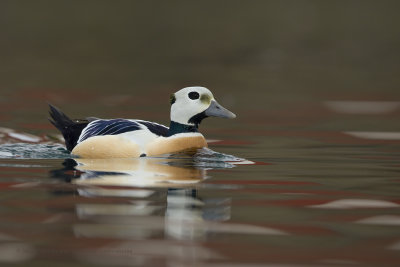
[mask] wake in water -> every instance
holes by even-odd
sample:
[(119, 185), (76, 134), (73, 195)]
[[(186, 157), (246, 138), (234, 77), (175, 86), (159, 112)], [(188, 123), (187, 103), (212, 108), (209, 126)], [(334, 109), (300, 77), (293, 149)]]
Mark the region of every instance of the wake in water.
[[(214, 169), (226, 169), (233, 168), (238, 164), (253, 164), (253, 162), (227, 154), (216, 152), (208, 148), (204, 148), (193, 151), (183, 152), (153, 157), (133, 158), (111, 159), (86, 159), (74, 157), (64, 146), (63, 144), (52, 141), (48, 138), (36, 137), (32, 135), (10, 131), (11, 134), (4, 134), (2, 139), (0, 135), (0, 159), (64, 159), (62, 169), (56, 169), (51, 171), (51, 177), (83, 186), (136, 186), (165, 186), (169, 187), (171, 184), (183, 186), (189, 184), (194, 184), (202, 181), (208, 178), (207, 171)], [(90, 194), (100, 194), (97, 191)]]
[(28, 133), (18, 132), (12, 129), (0, 127), (0, 158), (23, 159), (58, 159), (71, 158), (70, 153), (57, 141), (61, 141), (58, 136), (52, 136), (48, 135), (40, 136), (33, 135)]
[[(48, 143), (41, 144), (21, 143), (14, 143), (12, 144), (4, 144), (0, 145), (0, 158), (23, 159), (58, 159), (75, 158), (69, 151), (65, 149), (63, 145), (55, 143), (52, 144)], [(171, 162), (171, 165), (177, 164), (195, 167), (208, 168), (230, 168), (234, 167), (234, 164), (240, 164), (247, 163), (247, 160), (230, 155), (216, 152), (208, 148), (203, 148), (198, 150), (192, 157), (185, 153), (181, 153), (170, 155), (166, 155), (162, 157), (157, 157), (155, 158), (174, 159), (180, 159), (176, 162)]]
[[(7, 128), (0, 128), (0, 158), (19, 159), (59, 159), (76, 158), (61, 144), (50, 140), (58, 140), (58, 137), (45, 136), (41, 137), (25, 133), (21, 133)], [(216, 152), (208, 148), (197, 149), (195, 154), (179, 153), (157, 157), (154, 158), (163, 159), (175, 159), (165, 163), (171, 165), (194, 167), (205, 169), (224, 168), (231, 168), (235, 166), (235, 164), (253, 164), (250, 161), (227, 154)]]
[(42, 144), (20, 143), (14, 143), (12, 144), (6, 144), (0, 145), (0, 158), (25, 159), (61, 159), (70, 158), (73, 156), (60, 144)]

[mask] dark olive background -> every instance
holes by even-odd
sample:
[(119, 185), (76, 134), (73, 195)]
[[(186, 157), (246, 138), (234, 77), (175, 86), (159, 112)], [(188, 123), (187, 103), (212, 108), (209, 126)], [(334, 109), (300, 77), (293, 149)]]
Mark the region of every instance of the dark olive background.
[[(352, 98), (359, 99), (390, 99), (399, 97), (400, 31), (397, 1), (253, 1), (0, 1), (0, 90), (2, 97), (28, 91), (34, 96), (41, 95), (45, 100), (55, 102), (66, 109), (77, 109), (76, 116), (88, 112), (107, 115), (110, 111), (92, 110), (90, 105), (98, 100), (97, 95), (115, 96), (109, 101), (103, 100), (105, 105), (122, 100), (114, 95), (129, 95), (132, 104), (114, 111), (116, 116), (128, 108), (133, 117), (145, 110), (163, 112), (168, 108), (168, 97), (170, 93), (188, 85), (202, 85), (208, 87), (227, 105), (242, 112), (252, 108), (264, 112), (272, 105), (283, 102)], [(150, 119), (158, 119), (158, 114), (152, 114)]]
[[(77, 187), (63, 181), (65, 177), (84, 174), (66, 169), (64, 160), (59, 158), (0, 159), (0, 231), (0, 263), (11, 261), (35, 266), (112, 264), (158, 266), (189, 266), (197, 264), (204, 266), (248, 266), (266, 264), (336, 265), (399, 266), (399, 194), (400, 140), (366, 139), (349, 136), (348, 131), (400, 133), (400, 1), (319, 1), (290, 0), (284, 1), (221, 1), (14, 1), (0, 0), (0, 126), (41, 136), (58, 133), (47, 120), (47, 102), (56, 105), (72, 117), (135, 118), (169, 124), (169, 95), (183, 87), (198, 85), (209, 87), (220, 103), (237, 114), (236, 120), (208, 119), (201, 124), (201, 132), (209, 139), (221, 140), (210, 144), (212, 150), (255, 161), (254, 165), (241, 165), (227, 169), (208, 169), (206, 180), (186, 188), (198, 190), (192, 209), (177, 205), (176, 210), (204, 216), (202, 223), (193, 228), (202, 234), (200, 240), (188, 238), (174, 239), (166, 235), (165, 212), (168, 205), (166, 187), (154, 185), (149, 188), (153, 195), (139, 199), (138, 206), (156, 212), (142, 215), (114, 215), (119, 209), (135, 210), (137, 197), (81, 196)], [(366, 102), (372, 109), (394, 104), (395, 108), (386, 112), (348, 113), (330, 109), (326, 101), (352, 101), (348, 107), (364, 101), (398, 101), (394, 102)], [(348, 199), (360, 201), (364, 207), (314, 208), (318, 205)], [(389, 215), (389, 224), (360, 224), (359, 220)], [(263, 234), (254, 230), (255, 226), (282, 230), (288, 235)], [(95, 215), (84, 217), (77, 209), (81, 206), (94, 209)], [(1, 129), (0, 144), (19, 141), (7, 137), (7, 130)], [(14, 150), (32, 150), (32, 144), (11, 145)], [(383, 201), (385, 208), (374, 208), (370, 201)], [(186, 161), (174, 160), (174, 165), (188, 168)], [(227, 216), (226, 221), (212, 221), (221, 214)], [(139, 188), (122, 188), (123, 194)], [(191, 231), (190, 224), (182, 229)]]

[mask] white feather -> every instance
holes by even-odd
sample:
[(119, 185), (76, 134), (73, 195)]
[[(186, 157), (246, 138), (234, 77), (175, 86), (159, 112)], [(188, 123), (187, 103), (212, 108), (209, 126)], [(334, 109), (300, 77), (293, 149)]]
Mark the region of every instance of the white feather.
[(210, 99), (211, 100), (215, 99), (214, 98), (211, 92), (207, 88), (195, 86), (196, 87), (187, 87), (180, 90), (174, 94), (176, 99), (174, 104), (172, 104), (171, 109), (171, 121), (174, 121), (178, 123), (184, 124), (188, 124), (193, 125), (193, 123), (189, 123), (190, 118), (204, 111), (209, 107), (209, 103), (204, 103), (199, 99), (193, 100), (188, 97), (189, 92), (197, 92), (201, 95), (204, 94), (209, 95)]

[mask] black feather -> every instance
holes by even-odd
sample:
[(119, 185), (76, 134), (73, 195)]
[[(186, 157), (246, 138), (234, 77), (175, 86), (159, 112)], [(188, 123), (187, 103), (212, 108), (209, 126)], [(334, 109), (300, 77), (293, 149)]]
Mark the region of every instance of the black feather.
[(146, 121), (139, 121), (139, 123), (145, 125), (148, 129), (150, 131), (155, 134), (159, 136), (167, 137), (168, 135), (168, 131), (169, 131), (168, 127), (167, 127), (163, 125), (158, 124)]
[(62, 134), (65, 140), (66, 147), (70, 152), (76, 146), (77, 142), (82, 131), (90, 122), (87, 120), (72, 120), (61, 111), (57, 108), (50, 104), (49, 105), (50, 109), (49, 113), (51, 118), (49, 120)]
[(105, 120), (99, 119), (101, 120), (96, 120), (90, 123), (87, 128), (84, 129), (80, 138), (79, 139), (79, 143), (89, 138), (94, 136), (105, 135), (115, 135), (127, 132), (135, 131), (141, 129), (141, 125), (136, 122), (130, 120), (124, 119), (115, 119)]
[(208, 117), (205, 113), (205, 111), (202, 112), (197, 114), (193, 116), (189, 119), (188, 123), (192, 123), (195, 124), (195, 125), (197, 129), (199, 125), (202, 121), (202, 120)]

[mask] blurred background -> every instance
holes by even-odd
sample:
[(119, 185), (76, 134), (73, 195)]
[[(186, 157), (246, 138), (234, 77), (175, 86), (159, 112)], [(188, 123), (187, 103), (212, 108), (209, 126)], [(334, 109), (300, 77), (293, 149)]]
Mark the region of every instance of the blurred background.
[[(331, 100), (394, 100), (400, 97), (400, 20), (398, 13), (400, 5), (398, 1), (263, 1), (43, 1), (13, 1), (1, 0), (0, 8), (0, 119), (3, 126), (19, 129), (51, 129), (46, 120), (46, 101), (57, 105), (73, 117), (89, 116), (142, 118), (168, 124), (169, 95), (182, 87), (200, 85), (210, 88), (221, 103), (236, 112), (239, 120), (275, 123), (276, 117), (273, 113), (277, 107), (281, 107), (294, 117), (307, 110), (309, 103)], [(232, 122), (218, 121), (229, 126)]]
[[(0, 262), (30, 263), (30, 266), (60, 266), (60, 259), (74, 266), (104, 265), (191, 266), (257, 266), (265, 263), (295, 266), (351, 266), (400, 266), (400, 187), (400, 28), (400, 1), (330, 0), (244, 0), (168, 1), (0, 0), (0, 181), (1, 199)], [(48, 134), (58, 133), (47, 120), (47, 102), (56, 105), (71, 117), (134, 118), (169, 124), (170, 94), (184, 87), (195, 85), (208, 86), (220, 103), (238, 115), (236, 120), (208, 119), (200, 127), (218, 156), (201, 158), (171, 158), (162, 164), (155, 159), (144, 159), (137, 169), (133, 158), (124, 165), (131, 175), (117, 180), (114, 173), (124, 171), (119, 160), (107, 163), (112, 166), (107, 187), (104, 171), (95, 179), (96, 164), (78, 167), (61, 146), (49, 144)], [(173, 186), (183, 186), (179, 176), (196, 176), (180, 190), (165, 187), (144, 176), (141, 167), (158, 179), (160, 170), (176, 179)], [(224, 162), (236, 157), (247, 159), (236, 165)]]

